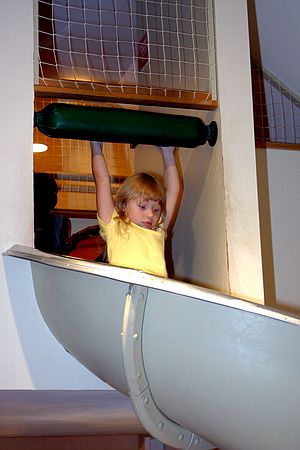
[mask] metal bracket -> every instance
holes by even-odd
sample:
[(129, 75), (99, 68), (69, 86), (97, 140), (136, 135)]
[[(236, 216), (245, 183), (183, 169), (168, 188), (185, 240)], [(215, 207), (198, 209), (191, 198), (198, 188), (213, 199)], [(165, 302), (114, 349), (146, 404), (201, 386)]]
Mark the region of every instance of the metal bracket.
[(184, 449), (199, 450), (212, 450), (216, 447), (188, 430), (173, 422), (158, 409), (154, 401), (147, 378), (143, 361), (142, 337), (144, 313), (148, 294), (148, 288), (132, 284), (126, 297), (122, 335), (123, 359), (124, 370), (131, 400), (136, 413), (140, 421), (148, 432), (156, 439), (172, 447)]

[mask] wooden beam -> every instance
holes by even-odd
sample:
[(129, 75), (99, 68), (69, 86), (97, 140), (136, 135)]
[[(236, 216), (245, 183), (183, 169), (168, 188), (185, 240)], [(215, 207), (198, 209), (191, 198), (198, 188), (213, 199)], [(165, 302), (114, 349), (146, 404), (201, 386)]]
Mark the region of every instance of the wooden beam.
[(85, 89), (67, 88), (35, 85), (35, 93), (36, 97), (45, 97), (49, 98), (82, 100), (102, 102), (120, 103), (127, 104), (135, 104), (153, 106), (160, 106), (211, 111), (218, 107), (218, 101), (211, 99), (211, 94), (207, 92), (197, 92), (195, 95), (191, 92), (185, 91), (181, 92), (174, 90), (152, 89), (150, 94), (150, 88), (136, 88), (128, 86), (122, 88), (115, 86), (110, 90), (106, 89), (97, 90)]
[(142, 450), (145, 437), (149, 437), (148, 433), (142, 426), (136, 416), (128, 397), (114, 390), (84, 390), (75, 390), (71, 391), (61, 390), (1, 390), (0, 395), (0, 450), (38, 450), (42, 449), (49, 450), (66, 449), (79, 450), (86, 448), (93, 450)]
[(95, 435), (149, 435), (137, 418), (129, 398), (116, 390), (106, 390), (0, 390), (0, 437), (36, 436)]
[(67, 209), (55, 208), (52, 212), (63, 215), (69, 218), (76, 218), (93, 219), (97, 220), (97, 214), (96, 210), (91, 210)]
[(296, 144), (290, 143), (286, 143), (274, 142), (266, 141), (260, 142), (262, 141), (257, 141), (256, 144), (256, 148), (260, 149), (280, 150), (299, 151), (300, 151), (300, 143)]

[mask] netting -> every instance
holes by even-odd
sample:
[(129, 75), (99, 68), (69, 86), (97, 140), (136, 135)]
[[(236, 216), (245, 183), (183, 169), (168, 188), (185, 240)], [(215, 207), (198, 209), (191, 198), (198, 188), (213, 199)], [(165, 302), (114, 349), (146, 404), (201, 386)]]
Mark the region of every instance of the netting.
[[(39, 111), (51, 101), (60, 101), (83, 105), (103, 106), (102, 101), (113, 103), (150, 104), (213, 109), (217, 106), (216, 94), (213, 19), (212, 0), (38, 0), (36, 4), (36, 30), (35, 75), (36, 97), (35, 109)], [(48, 138), (34, 129), (34, 141), (47, 144), (49, 149), (46, 153), (34, 155), (34, 168), (36, 172), (46, 172), (54, 175), (59, 188), (58, 209), (95, 212), (95, 190), (91, 172), (89, 142)], [(133, 154), (128, 145), (105, 143), (105, 151), (114, 189), (127, 176), (133, 172)]]
[(40, 0), (38, 4), (38, 48), (36, 65), (38, 69), (34, 82), (41, 87), (86, 91), (100, 96), (105, 94), (131, 94), (133, 102), (144, 96), (161, 98), (168, 97), (172, 106), (171, 99), (194, 100), (204, 101), (216, 99), (212, 9), (211, 0)]
[(293, 144), (300, 144), (300, 98), (272, 74), (268, 71), (262, 68), (256, 63), (252, 61), (252, 76), (253, 96), (255, 132), (256, 140), (260, 142), (267, 142)]

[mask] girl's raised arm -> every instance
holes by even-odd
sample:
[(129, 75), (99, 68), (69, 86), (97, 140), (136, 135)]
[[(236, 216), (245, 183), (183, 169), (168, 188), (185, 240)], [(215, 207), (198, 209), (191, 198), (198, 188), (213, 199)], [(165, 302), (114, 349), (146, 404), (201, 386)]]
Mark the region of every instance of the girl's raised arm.
[(105, 223), (109, 223), (112, 217), (114, 206), (113, 198), (112, 195), (110, 178), (105, 161), (102, 150), (102, 143), (100, 142), (93, 141), (90, 143), (91, 147), (92, 168), (96, 189), (96, 198), (97, 210), (99, 218)]
[(176, 210), (177, 203), (179, 198), (180, 186), (179, 176), (174, 153), (176, 147), (160, 147), (162, 154), (164, 166), (164, 183), (166, 191), (166, 217), (164, 222), (164, 226), (166, 230), (171, 226), (173, 221)]

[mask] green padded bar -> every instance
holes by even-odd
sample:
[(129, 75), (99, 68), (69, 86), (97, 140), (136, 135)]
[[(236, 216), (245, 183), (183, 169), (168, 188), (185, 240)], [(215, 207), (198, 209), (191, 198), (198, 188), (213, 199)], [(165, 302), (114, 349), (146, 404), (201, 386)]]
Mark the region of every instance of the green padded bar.
[(59, 103), (50, 103), (42, 110), (34, 113), (34, 125), (41, 132), (49, 137), (121, 143), (158, 145), (185, 147), (192, 148), (208, 142), (210, 146), (214, 146), (217, 139), (217, 123), (213, 122), (206, 126), (200, 118), (180, 115), (174, 115), (115, 108), (90, 107)]

